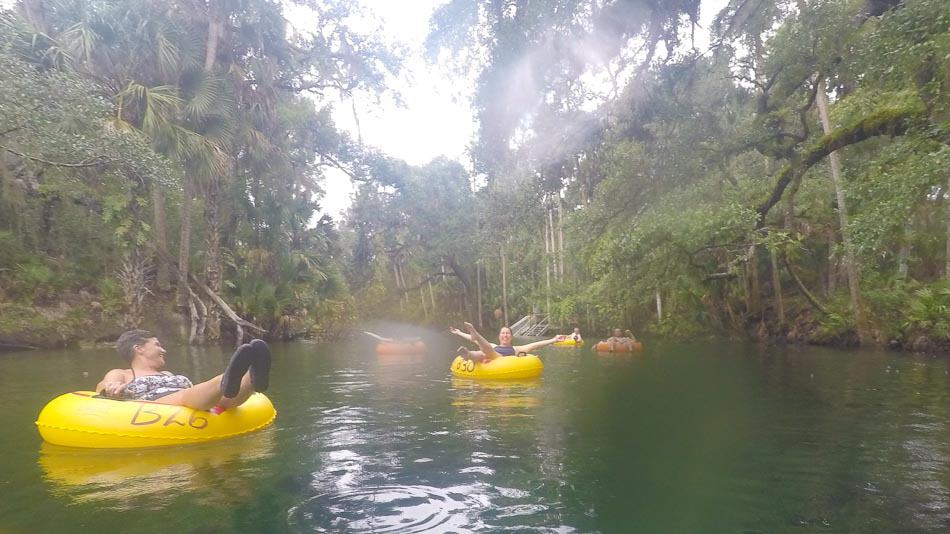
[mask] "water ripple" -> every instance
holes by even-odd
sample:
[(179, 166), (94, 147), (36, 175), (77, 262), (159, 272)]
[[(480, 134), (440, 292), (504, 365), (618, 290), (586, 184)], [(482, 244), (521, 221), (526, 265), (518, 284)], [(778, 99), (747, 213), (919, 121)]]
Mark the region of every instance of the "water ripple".
[(475, 530), (481, 526), (477, 519), (470, 518), (468, 511), (482, 507), (482, 503), (457, 492), (451, 492), (428, 486), (378, 486), (316, 496), (290, 508), (288, 512), (288, 524), (293, 531), (321, 532), (345, 530), (352, 533), (371, 532), (377, 533), (396, 532), (406, 533), (443, 532), (453, 530)]

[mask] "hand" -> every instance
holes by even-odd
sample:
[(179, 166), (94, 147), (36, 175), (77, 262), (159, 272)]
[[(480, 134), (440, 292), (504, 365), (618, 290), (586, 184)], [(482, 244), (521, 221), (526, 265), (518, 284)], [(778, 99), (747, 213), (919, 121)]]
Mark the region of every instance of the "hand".
[(457, 335), (461, 333), (461, 331), (455, 327), (453, 326), (449, 328), (450, 333)]
[(463, 324), (466, 329), (470, 334), (474, 335), (476, 332), (475, 328), (473, 324), (469, 322), (464, 322)]
[(554, 341), (557, 342), (563, 341), (568, 338), (567, 337), (566, 335), (557, 335), (554, 337)]
[(109, 382), (104, 382), (101, 389), (99, 393), (107, 396), (114, 397), (118, 396), (124, 389), (127, 383), (115, 381)]

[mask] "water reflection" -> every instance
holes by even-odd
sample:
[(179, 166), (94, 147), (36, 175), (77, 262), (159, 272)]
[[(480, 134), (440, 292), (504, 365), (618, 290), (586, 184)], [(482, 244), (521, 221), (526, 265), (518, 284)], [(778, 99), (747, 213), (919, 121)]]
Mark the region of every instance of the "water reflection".
[(465, 413), (479, 412), (483, 413), (489, 411), (496, 416), (528, 416), (531, 412), (526, 410), (539, 407), (538, 389), (541, 385), (541, 378), (501, 381), (473, 380), (464, 378), (452, 377), (450, 393), (452, 407), (471, 409)]
[[(187, 448), (132, 451), (89, 451), (43, 446), (37, 463), (38, 437), (31, 422), (52, 391), (73, 390), (83, 371), (103, 367), (100, 353), (64, 351), (14, 359), (0, 357), (0, 380), (11, 387), (0, 389), (6, 408), (0, 414), (6, 453), (0, 459), (0, 531), (59, 532), (80, 528), (124, 532), (130, 530), (128, 510), (136, 510), (135, 523), (180, 532), (248, 531), (459, 532), (791, 532), (950, 532), (950, 360), (867, 352), (849, 353), (804, 347), (775, 348), (716, 343), (657, 346), (642, 354), (596, 354), (590, 351), (543, 352), (544, 377), (532, 381), (486, 382), (450, 377), (448, 367), (455, 344), (446, 342), (423, 355), (378, 355), (366, 346), (275, 344), (274, 401), (281, 413), (270, 431), (240, 439)], [(212, 351), (195, 356), (207, 372), (220, 371), (220, 355)]]
[(257, 462), (274, 455), (274, 432), (269, 429), (254, 435), (189, 446), (134, 450), (81, 449), (42, 443), (38, 463), (52, 493), (66, 497), (75, 503), (94, 502), (101, 507), (122, 510), (143, 508), (158, 509), (187, 493), (202, 492), (205, 499), (223, 504), (230, 503), (243, 494), (250, 495), (248, 489), (253, 478), (260, 475)]

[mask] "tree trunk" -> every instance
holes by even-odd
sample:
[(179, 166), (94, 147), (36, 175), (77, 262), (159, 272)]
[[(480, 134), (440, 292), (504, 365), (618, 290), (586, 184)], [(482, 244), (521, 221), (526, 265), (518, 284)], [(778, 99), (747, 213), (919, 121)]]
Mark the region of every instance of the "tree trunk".
[(426, 322), (428, 322), (428, 309), (426, 305), (425, 292), (421, 284), (419, 288), (420, 292), (420, 298)]
[(180, 211), (181, 215), (178, 266), (178, 283), (177, 306), (182, 310), (187, 310), (190, 302), (188, 285), (189, 279), (190, 246), (192, 225), (192, 206), (193, 188), (192, 179), (187, 172), (183, 181), (183, 193)]
[(749, 281), (750, 300), (751, 312), (757, 316), (761, 316), (761, 311), (760, 298), (761, 294), (756, 250), (757, 248), (755, 244), (751, 244), (749, 249), (747, 258)]
[(834, 252), (836, 241), (835, 237), (832, 231), (828, 231), (828, 244), (827, 271), (826, 292), (825, 296), (829, 297), (836, 291), (838, 278), (839, 262)]
[[(221, 234), (219, 180), (215, 176), (209, 185), (209, 189), (207, 193), (205, 211), (207, 230), (206, 244), (207, 248), (206, 279), (208, 287), (217, 294), (221, 294), (222, 281)], [(220, 339), (220, 311), (215, 305), (208, 308), (206, 339), (213, 342)]]
[(208, 27), (206, 39), (206, 53), (204, 67), (205, 71), (213, 69), (216, 61), (218, 46), (223, 33), (224, 25), (224, 15), (222, 6), (220, 1), (214, 1), (209, 2), (208, 23)]
[(657, 289), (656, 294), (656, 307), (657, 311), (658, 323), (662, 323), (662, 302), (661, 293), (659, 289)]
[(551, 278), (551, 254), (552, 242), (549, 221), (550, 209), (545, 205), (544, 228), (545, 259), (546, 289), (545, 293), (546, 301), (545, 313), (550, 313), (550, 300)]
[(505, 325), (509, 325), (508, 316), (507, 286), (506, 263), (506, 258), (504, 248), (502, 248), (501, 253), (502, 277), (503, 317)]
[(563, 231), (563, 227), (562, 202), (559, 194), (557, 195), (558, 217), (558, 246), (559, 262), (558, 264), (560, 268), (559, 275), (559, 280), (563, 280), (564, 274), (564, 254)]
[[(156, 183), (150, 183), (151, 202), (153, 211), (153, 235), (156, 245), (163, 250), (168, 250), (167, 227), (167, 222), (165, 210), (165, 201), (163, 193), (160, 186)], [(171, 278), (170, 269), (167, 262), (156, 256), (155, 260), (156, 272), (156, 284), (158, 289), (163, 292), (169, 291), (171, 282)]]
[(557, 250), (555, 240), (555, 231), (553, 217), (553, 209), (549, 206), (547, 210), (548, 226), (550, 235), (551, 249), (554, 254), (552, 258), (553, 262), (553, 270), (555, 274), (555, 280), (557, 280), (557, 273), (559, 272), (559, 268)]
[[(220, 176), (212, 176), (208, 188), (205, 209), (207, 229), (206, 243), (207, 247), (206, 276), (209, 289), (215, 293), (220, 295), (222, 284), (222, 266), (220, 245), (221, 241), (220, 202)], [(204, 65), (204, 71), (212, 71), (215, 65), (218, 47), (223, 34), (224, 20), (223, 7), (220, 2), (213, 1), (208, 3), (208, 26), (206, 40), (206, 53)], [(217, 341), (220, 337), (220, 309), (213, 305), (208, 307), (208, 313), (206, 323), (206, 339), (210, 341)]]
[(482, 300), (481, 277), (480, 261), (476, 261), (476, 281), (477, 303), (477, 321), (479, 328), (483, 328), (482, 311)]
[(467, 273), (464, 268), (460, 265), (456, 256), (453, 254), (448, 257), (449, 268), (450, 267), (463, 286), (463, 305), (467, 314), (470, 316), (474, 314), (474, 310), (472, 308), (472, 301), (469, 297), (472, 292), (472, 285)]
[(827, 311), (824, 307), (807, 288), (798, 276), (797, 276), (792, 268), (787, 256), (783, 254), (783, 262), (785, 265), (787, 271), (801, 292), (812, 305), (823, 314), (827, 315)]
[(908, 263), (911, 252), (912, 234), (912, 219), (908, 219), (904, 227), (904, 232), (902, 237), (898, 254), (898, 278), (903, 279), (907, 279), (909, 270)]
[[(836, 195), (840, 229), (844, 251), (844, 266), (848, 282), (851, 304), (854, 311), (855, 324), (859, 343), (864, 344), (868, 339), (865, 331), (864, 318), (860, 292), (860, 285), (859, 274), (851, 242), (848, 223), (845, 192), (842, 181), (839, 154), (833, 150), (829, 155), (832, 179)], [(819, 84), (816, 97), (820, 120), (823, 130), (826, 135), (832, 131), (828, 111), (828, 101), (823, 79)]]
[(775, 250), (770, 250), (770, 255), (771, 269), (773, 292), (775, 300), (775, 304), (779, 325), (783, 326), (785, 322), (785, 317), (781, 284), (780, 279), (780, 275), (777, 258), (777, 254)]

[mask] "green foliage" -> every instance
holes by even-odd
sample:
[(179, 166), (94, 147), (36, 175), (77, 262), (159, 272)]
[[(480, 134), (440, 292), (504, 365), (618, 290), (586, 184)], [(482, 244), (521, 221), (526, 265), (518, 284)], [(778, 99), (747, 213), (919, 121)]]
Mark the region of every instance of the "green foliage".
[(22, 301), (44, 300), (50, 295), (56, 292), (59, 284), (59, 279), (51, 268), (44, 263), (34, 260), (15, 265), (10, 282), (10, 293)]
[[(16, 255), (4, 256), (0, 279), (19, 298), (28, 292), (83, 291), (96, 288), (107, 312), (120, 306), (115, 284), (101, 281), (115, 273), (125, 257), (145, 258), (151, 245), (178, 251), (177, 236), (191, 239), (178, 261), (212, 285), (234, 278), (223, 292), (238, 297), (237, 308), (268, 324), (276, 337), (296, 335), (320, 320), (311, 312), (327, 300), (344, 303), (349, 297), (340, 267), (341, 250), (333, 220), (319, 216), (324, 164), (343, 166), (358, 174), (370, 158), (332, 123), (329, 92), (348, 97), (359, 91), (382, 94), (389, 75), (399, 71), (399, 57), (378, 35), (355, 31), (349, 24), (352, 6), (330, 0), (306, 3), (319, 23), (312, 34), (290, 32), (280, 3), (262, 1), (169, 5), (141, 0), (124, 1), (82, 0), (44, 3), (43, 21), (28, 20), (28, 10), (0, 12), (0, 147), (5, 157), (0, 182), (0, 249), (8, 250), (1, 237), (8, 235), (17, 246)], [(205, 54), (210, 21), (222, 24), (214, 55)], [(260, 260), (251, 267), (224, 259), (256, 257)], [(161, 300), (170, 295), (151, 293)]]
[[(560, 11), (549, 18), (533, 16), (531, 7), (513, 6), (510, 20), (478, 3), (451, 2), (437, 12), (429, 45), (459, 53), (488, 51), (466, 67), (480, 69), (476, 103), (481, 130), (473, 151), (477, 171), (487, 174), (487, 186), (477, 193), (489, 214), (477, 256), (486, 263), (505, 245), (509, 253), (509, 303), (537, 304), (552, 296), (552, 314), (562, 322), (583, 311), (589, 324), (600, 326), (646, 318), (658, 334), (693, 336), (705, 331), (750, 330), (777, 319), (775, 293), (781, 288), (788, 313), (799, 314), (805, 301), (783, 261), (789, 259), (801, 282), (830, 312), (813, 322), (805, 315), (765, 327), (774, 334), (793, 327), (800, 338), (848, 344), (855, 336), (854, 318), (840, 274), (841, 229), (826, 157), (830, 146), (841, 156), (852, 245), (859, 261), (868, 316), (882, 340), (901, 336), (917, 287), (943, 275), (946, 240), (946, 141), (948, 13), (938, 0), (913, 0), (869, 17), (862, 2), (818, 2), (730, 3), (717, 18), (714, 29), (721, 42), (704, 58), (673, 46), (663, 64), (645, 65), (627, 79), (619, 73), (632, 59), (599, 49), (618, 70), (610, 72), (611, 81), (624, 80), (615, 99), (594, 112), (579, 112), (576, 96), (597, 93), (584, 78), (600, 65), (571, 63), (571, 50), (551, 50), (539, 36), (556, 34), (577, 41), (584, 31), (564, 28), (564, 17), (594, 15), (583, 29), (597, 28), (597, 9), (589, 2), (558, 3)], [(565, 199), (566, 277), (547, 295), (540, 205), (554, 194)], [(532, 85), (513, 98), (498, 89), (516, 78), (512, 65), (529, 65), (543, 57), (547, 66), (530, 71)], [(831, 99), (831, 131), (825, 135), (815, 113), (816, 90), (824, 85)], [(655, 294), (663, 297), (664, 322), (655, 322)], [(615, 28), (623, 34), (637, 26), (629, 20)], [(922, 329), (939, 329), (935, 322), (921, 319)], [(650, 31), (638, 33), (648, 51)], [(545, 93), (543, 105), (534, 100), (533, 90)], [(899, 269), (911, 278), (900, 282)]]
[(104, 313), (110, 315), (118, 315), (122, 310), (125, 304), (123, 291), (119, 283), (113, 278), (101, 278), (96, 285), (100, 303), (103, 307)]
[(848, 307), (847, 301), (842, 298), (828, 306), (828, 313), (820, 316), (818, 322), (818, 328), (814, 335), (813, 340), (818, 343), (827, 344), (832, 344), (841, 340), (851, 333), (852, 333), (855, 327), (853, 314)]
[(913, 292), (913, 297), (909, 302), (906, 313), (906, 319), (902, 326), (907, 331), (925, 332), (938, 340), (950, 341), (950, 283), (945, 282), (926, 287), (922, 287)]

